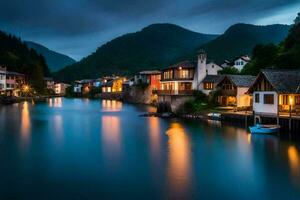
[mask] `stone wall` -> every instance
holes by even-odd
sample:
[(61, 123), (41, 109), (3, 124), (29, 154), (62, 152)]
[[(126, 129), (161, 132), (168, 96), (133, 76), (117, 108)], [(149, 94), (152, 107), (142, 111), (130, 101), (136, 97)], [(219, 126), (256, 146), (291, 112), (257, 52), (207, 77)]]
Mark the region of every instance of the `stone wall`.
[(178, 110), (183, 104), (189, 100), (193, 99), (195, 98), (191, 95), (160, 95), (158, 98), (159, 105), (162, 107), (170, 108), (170, 112), (172, 112), (176, 113)]
[(150, 104), (155, 103), (155, 95), (152, 95), (152, 91), (150, 87), (149, 86), (145, 87), (137, 86), (132, 86), (130, 87), (125, 89), (124, 91), (123, 100), (126, 102), (144, 104)]

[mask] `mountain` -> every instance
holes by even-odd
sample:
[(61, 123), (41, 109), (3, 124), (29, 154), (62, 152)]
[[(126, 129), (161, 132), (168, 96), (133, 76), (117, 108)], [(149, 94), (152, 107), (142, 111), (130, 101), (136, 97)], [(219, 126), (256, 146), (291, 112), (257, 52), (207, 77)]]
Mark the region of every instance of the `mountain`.
[(39, 44), (29, 41), (25, 41), (28, 47), (32, 48), (40, 54), (44, 56), (46, 60), (46, 62), (51, 71), (57, 71), (68, 65), (70, 65), (76, 62), (76, 61), (68, 56), (65, 55), (51, 50)]
[(21, 39), (1, 31), (0, 32), (0, 66), (3, 66), (7, 67), (7, 70), (18, 72), (27, 75), (30, 85), (35, 88), (37, 92), (43, 92), (44, 88), (43, 77), (49, 75), (49, 70), (45, 61), (44, 57), (40, 55), (34, 50), (29, 48), (25, 43), (21, 41)]
[(247, 24), (235, 24), (225, 31), (226, 32), (217, 38), (199, 47), (199, 48), (203, 49), (208, 53), (208, 57), (214, 60), (218, 63), (222, 62), (225, 60), (230, 60), (242, 55), (250, 55), (254, 47), (258, 44), (265, 44), (272, 43), (277, 44), (283, 41), (288, 34), (290, 27), (289, 25), (278, 25), (280, 24), (272, 25), (262, 26)]
[(53, 74), (56, 79), (68, 82), (78, 79), (89, 78), (94, 78), (105, 75), (116, 74), (132, 74), (139, 71), (149, 69), (158, 69), (166, 66), (176, 61), (180, 57), (194, 50), (195, 48), (216, 38), (219, 35), (213, 35), (197, 33), (172, 24), (153, 24), (137, 32), (124, 35), (113, 40), (99, 47), (94, 53), (83, 59), (79, 62), (69, 66)]

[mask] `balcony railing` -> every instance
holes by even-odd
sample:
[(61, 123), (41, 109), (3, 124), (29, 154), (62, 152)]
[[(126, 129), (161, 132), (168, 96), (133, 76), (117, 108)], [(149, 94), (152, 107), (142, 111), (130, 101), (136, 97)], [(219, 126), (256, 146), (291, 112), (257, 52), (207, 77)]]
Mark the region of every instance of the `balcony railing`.
[(155, 90), (156, 94), (161, 95), (192, 95), (194, 92), (194, 90), (156, 90), (156, 92)]

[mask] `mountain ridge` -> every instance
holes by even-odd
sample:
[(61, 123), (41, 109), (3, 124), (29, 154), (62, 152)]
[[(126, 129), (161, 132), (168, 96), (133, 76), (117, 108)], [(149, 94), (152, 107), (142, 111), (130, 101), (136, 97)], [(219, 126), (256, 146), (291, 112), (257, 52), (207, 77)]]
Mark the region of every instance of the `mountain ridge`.
[(217, 63), (221, 63), (225, 60), (231, 60), (238, 56), (247, 55), (251, 55), (253, 48), (258, 44), (266, 44), (271, 43), (278, 44), (283, 41), (288, 34), (291, 26), (289, 25), (278, 24), (266, 25), (257, 25), (242, 23), (238, 23), (231, 26), (221, 35), (217, 38), (199, 47), (207, 52), (209, 56), (213, 58)]
[(68, 56), (50, 49), (45, 46), (35, 42), (31, 41), (24, 41), (27, 45), (29, 48), (33, 48), (35, 51), (44, 56), (44, 57), (49, 68), (52, 72), (55, 71), (57, 71), (63, 68), (68, 65), (73, 64), (77, 61)]
[(173, 24), (162, 23), (160, 24), (153, 24), (146, 27), (137, 32), (125, 34), (110, 41), (97, 48), (95, 52), (76, 63), (65, 68), (54, 74), (56, 79), (69, 82), (77, 79), (94, 78), (104, 75), (117, 74), (132, 74), (141, 70), (148, 69), (158, 69), (162, 66), (166, 66), (176, 61), (178, 57), (191, 51), (198, 46), (216, 38), (219, 35), (211, 34), (204, 34), (195, 32)]
[(252, 50), (255, 45), (263, 43), (279, 43), (287, 36), (290, 26), (278, 24), (272, 25), (255, 25), (242, 23), (238, 23), (231, 26), (221, 35), (197, 33), (171, 23), (159, 23), (157, 24), (152, 24), (134, 33), (128, 33), (114, 39), (97, 48), (95, 52), (84, 58), (80, 61), (61, 70), (53, 74), (56, 79), (68, 82), (78, 79), (91, 78), (95, 78), (100, 76), (113, 74), (130, 75), (142, 70), (151, 69), (161, 69), (169, 65), (182, 60), (191, 59), (195, 59), (197, 50), (204, 49), (208, 54), (208, 58), (218, 63), (220, 63), (226, 59), (229, 60), (245, 54), (251, 55)]

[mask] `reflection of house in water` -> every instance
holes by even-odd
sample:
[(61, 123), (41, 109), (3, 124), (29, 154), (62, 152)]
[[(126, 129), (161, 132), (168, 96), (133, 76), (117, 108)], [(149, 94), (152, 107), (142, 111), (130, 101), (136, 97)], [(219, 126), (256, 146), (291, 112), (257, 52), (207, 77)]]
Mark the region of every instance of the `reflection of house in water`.
[(31, 124), (30, 114), (29, 105), (27, 101), (25, 101), (22, 106), (21, 117), (21, 130), (22, 144), (23, 146), (27, 146), (28, 143), (30, 138)]
[(111, 164), (116, 164), (116, 165), (120, 164), (119, 161), (119, 155), (121, 152), (121, 133), (120, 120), (119, 116), (103, 115), (101, 121), (102, 129), (100, 135), (101, 133), (102, 138), (103, 148), (106, 152), (105, 151), (105, 155), (110, 157)]
[(157, 117), (148, 117), (148, 121), (149, 127), (148, 125), (150, 132), (149, 130), (150, 144), (151, 152), (153, 157), (160, 157), (160, 144), (161, 140), (160, 129), (160, 119)]
[(287, 150), (289, 162), (291, 172), (291, 176), (293, 180), (293, 181), (297, 181), (297, 185), (300, 186), (300, 180), (299, 182), (300, 176), (300, 157), (299, 152), (296, 147), (297, 146), (292, 145), (290, 146), (289, 146)]
[(62, 107), (62, 98), (51, 98), (48, 100), (49, 106), (50, 107), (58, 107), (58, 108)]
[(188, 194), (189, 186), (191, 183), (191, 160), (190, 141), (184, 129), (181, 124), (173, 122), (170, 126), (166, 133), (169, 138), (168, 143), (169, 154), (168, 157), (168, 179), (169, 187), (170, 191), (173, 191), (174, 195), (178, 197), (182, 195), (185, 196)]
[(122, 109), (122, 105), (123, 105), (121, 101), (113, 100), (104, 100), (106, 99), (102, 100), (102, 108), (104, 111), (115, 112), (120, 111)]

